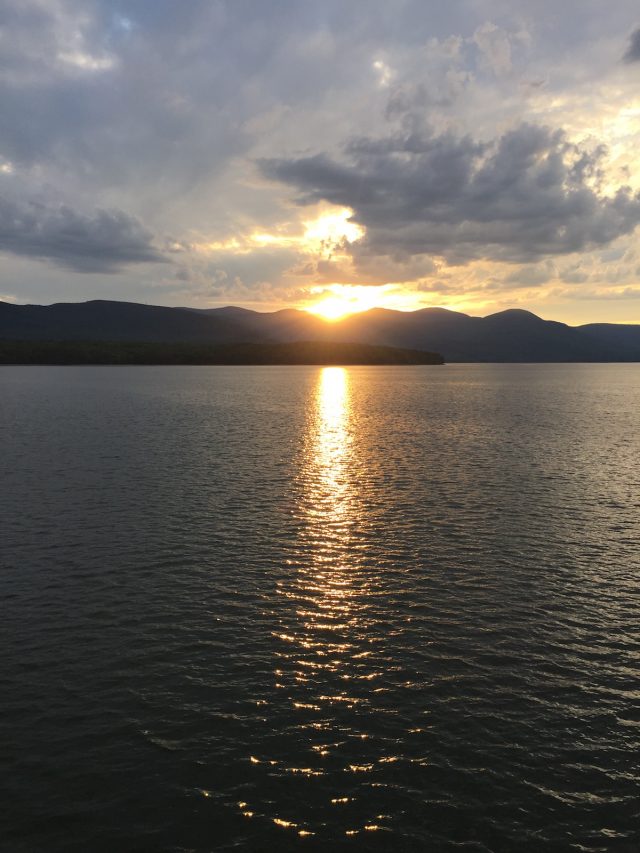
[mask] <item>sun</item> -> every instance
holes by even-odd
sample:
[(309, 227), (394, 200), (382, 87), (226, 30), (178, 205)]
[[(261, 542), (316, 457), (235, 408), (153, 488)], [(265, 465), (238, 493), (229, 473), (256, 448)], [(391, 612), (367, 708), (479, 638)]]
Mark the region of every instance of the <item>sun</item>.
[(317, 300), (304, 309), (330, 322), (337, 321), (349, 315), (366, 311), (376, 307), (388, 305), (393, 287), (389, 285), (377, 286), (334, 284), (316, 288)]
[(353, 307), (350, 302), (337, 296), (329, 296), (307, 310), (329, 321), (336, 321), (358, 310)]

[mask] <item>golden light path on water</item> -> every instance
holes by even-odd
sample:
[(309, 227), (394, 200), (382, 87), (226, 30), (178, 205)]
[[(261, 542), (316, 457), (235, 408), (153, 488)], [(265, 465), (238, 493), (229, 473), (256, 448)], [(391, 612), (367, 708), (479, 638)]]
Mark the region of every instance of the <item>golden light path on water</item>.
[(302, 835), (314, 834), (328, 819), (343, 826), (344, 835), (374, 832), (380, 828), (372, 818), (351, 823), (346, 806), (353, 801), (353, 777), (371, 770), (364, 757), (369, 736), (366, 720), (378, 675), (370, 658), (380, 637), (370, 630), (372, 618), (368, 613), (372, 579), (362, 566), (361, 533), (363, 503), (356, 475), (358, 469), (349, 372), (345, 368), (329, 367), (320, 370), (308, 419), (299, 478), (298, 511), (302, 525), (298, 547), (293, 558), (291, 579), (279, 581), (278, 592), (289, 604), (276, 637), (280, 642), (275, 671), (276, 685), (286, 697), (296, 722), (295, 734), (287, 744), (287, 759), (272, 754), (271, 763), (285, 774), (294, 774), (302, 785), (309, 785), (308, 799), (317, 799), (319, 784), (326, 793), (312, 816), (301, 787), (299, 809), (271, 815), (273, 823)]
[[(310, 560), (298, 570), (297, 588), (289, 592), (298, 599), (297, 614), (300, 620), (300, 630), (294, 640), (302, 649), (312, 652), (310, 661), (305, 655), (298, 661), (303, 668), (325, 675), (336, 675), (344, 682), (349, 681), (348, 660), (344, 657), (352, 650), (352, 635), (358, 624), (362, 590), (354, 575), (356, 569), (352, 545), (359, 515), (358, 496), (351, 479), (353, 463), (349, 377), (345, 368), (331, 367), (320, 372), (316, 394), (316, 407), (308, 428), (303, 475), (304, 489), (300, 505), (306, 521), (304, 550)], [(316, 697), (318, 703), (357, 702), (346, 690), (327, 690)], [(302, 682), (307, 682), (304, 669), (295, 677)], [(318, 687), (328, 688), (330, 682), (319, 680)]]

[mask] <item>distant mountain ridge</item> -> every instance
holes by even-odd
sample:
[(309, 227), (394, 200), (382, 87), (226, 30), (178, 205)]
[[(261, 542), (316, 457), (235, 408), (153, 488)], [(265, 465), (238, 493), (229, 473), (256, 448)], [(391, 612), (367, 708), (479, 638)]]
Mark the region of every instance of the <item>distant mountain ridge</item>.
[(96, 300), (82, 303), (59, 303), (48, 306), (22, 305), (0, 302), (0, 339), (31, 341), (92, 341), (221, 344), (252, 343), (289, 343), (301, 341), (329, 341), (387, 346), (441, 353), (447, 362), (493, 362), (640, 361), (640, 325), (590, 324), (577, 327), (543, 319), (528, 311), (510, 309), (481, 318), (439, 308), (429, 308), (408, 312), (377, 308), (330, 322), (302, 310), (290, 309), (267, 313), (234, 307), (210, 309), (171, 308), (116, 301)]

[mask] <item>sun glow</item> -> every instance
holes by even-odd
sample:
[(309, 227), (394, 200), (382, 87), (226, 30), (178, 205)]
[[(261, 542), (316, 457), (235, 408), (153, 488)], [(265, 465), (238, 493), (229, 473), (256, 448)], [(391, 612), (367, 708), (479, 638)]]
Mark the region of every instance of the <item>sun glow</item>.
[(239, 255), (249, 254), (257, 249), (295, 249), (324, 259), (342, 257), (345, 251), (345, 244), (350, 244), (362, 238), (366, 229), (351, 220), (354, 211), (349, 208), (322, 204), (315, 207), (316, 217), (299, 222), (288, 222), (272, 232), (261, 230), (248, 231), (220, 241), (210, 240), (196, 240), (190, 243), (191, 248), (204, 253), (228, 252)]
[[(256, 265), (263, 252), (266, 258), (273, 256), (277, 268), (279, 255), (286, 266), (288, 256), (291, 265), (273, 273), (288, 289), (288, 303), (322, 318), (328, 322), (337, 322), (350, 315), (365, 312), (375, 308), (409, 311), (435, 305), (456, 310), (466, 310), (471, 307), (467, 297), (459, 303), (449, 297), (447, 304), (443, 304), (440, 292), (429, 293), (422, 281), (417, 289), (413, 281), (393, 280), (383, 284), (360, 284), (362, 274), (354, 260), (350, 245), (365, 238), (366, 230), (354, 220), (354, 211), (350, 208), (321, 202), (307, 210), (307, 218), (282, 222), (271, 231), (263, 229), (247, 229), (220, 241), (189, 242), (189, 249), (210, 256), (209, 263), (219, 264), (223, 271), (228, 258), (256, 255)], [(262, 310), (279, 310), (283, 304), (276, 298), (268, 304), (263, 300), (244, 304)], [(170, 248), (175, 252), (183, 251), (184, 247), (178, 243)], [(230, 304), (226, 295), (222, 304)], [(270, 280), (264, 284), (276, 284)], [(248, 264), (250, 275), (252, 264)]]
[(414, 310), (422, 306), (419, 295), (390, 284), (378, 286), (333, 284), (329, 286), (314, 288), (317, 301), (305, 306), (305, 310), (321, 317), (328, 321), (336, 321), (351, 314), (363, 312), (375, 308), (389, 308), (397, 310)]
[(328, 296), (316, 305), (308, 309), (310, 312), (320, 316), (329, 321), (338, 320), (349, 314), (357, 312), (358, 308), (353, 306), (349, 301), (337, 296)]
[(345, 242), (352, 243), (362, 238), (365, 232), (361, 226), (350, 220), (354, 212), (348, 208), (328, 210), (322, 213), (314, 220), (305, 222), (305, 230), (303, 241), (309, 248), (320, 252), (328, 250), (333, 251)]

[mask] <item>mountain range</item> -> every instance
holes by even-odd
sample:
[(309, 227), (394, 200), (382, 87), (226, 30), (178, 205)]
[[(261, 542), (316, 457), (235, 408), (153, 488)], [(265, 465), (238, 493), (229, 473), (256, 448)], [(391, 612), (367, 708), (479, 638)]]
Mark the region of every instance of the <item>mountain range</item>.
[(640, 361), (640, 325), (591, 324), (574, 327), (558, 322), (545, 320), (528, 311), (513, 309), (495, 313), (483, 318), (439, 308), (429, 308), (408, 312), (377, 308), (330, 322), (302, 310), (288, 309), (266, 313), (235, 307), (209, 309), (173, 308), (125, 302), (97, 300), (80, 303), (59, 303), (48, 306), (24, 305), (0, 302), (0, 339), (30, 341), (80, 341), (175, 342), (209, 344), (266, 343), (285, 343), (303, 341), (330, 341), (388, 346), (442, 353), (446, 362), (495, 362)]

